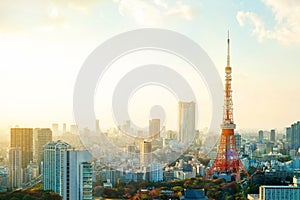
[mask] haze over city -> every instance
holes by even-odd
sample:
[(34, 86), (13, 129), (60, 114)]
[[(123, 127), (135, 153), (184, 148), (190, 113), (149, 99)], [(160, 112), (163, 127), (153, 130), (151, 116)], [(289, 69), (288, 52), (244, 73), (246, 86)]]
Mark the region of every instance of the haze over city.
[[(300, 84), (298, 76), (300, 71), (299, 50), (300, 46), (299, 31), (300, 16), (297, 10), (300, 6), (299, 1), (272, 1), (268, 0), (246, 1), (234, 1), (226, 2), (205, 0), (201, 1), (138, 1), (134, 0), (124, 1), (62, 1), (48, 0), (43, 2), (1, 1), (0, 6), (1, 17), (0, 22), (0, 89), (1, 93), (0, 118), (1, 134), (8, 135), (9, 127), (17, 125), (25, 127), (48, 127), (52, 122), (63, 123), (74, 123), (73, 117), (72, 98), (75, 81), (82, 64), (90, 53), (100, 44), (107, 39), (122, 32), (139, 28), (150, 27), (163, 28), (177, 31), (189, 37), (198, 43), (204, 49), (215, 64), (223, 81), (223, 70), (226, 59), (226, 44), (224, 40), (228, 29), (230, 29), (232, 51), (231, 52), (234, 79), (233, 88), (234, 117), (239, 129), (269, 129), (273, 128), (282, 129), (298, 119), (300, 95)], [(167, 128), (176, 130), (177, 108), (177, 101), (171, 94), (158, 88), (150, 87), (136, 93), (132, 100), (130, 111), (133, 120), (138, 124), (147, 125), (151, 105), (169, 103), (166, 110), (167, 118)], [(96, 94), (95, 111), (102, 127), (107, 128), (115, 126), (112, 119), (108, 118), (110, 111), (104, 106), (110, 99)], [(209, 106), (210, 100), (199, 80), (199, 87), (194, 85), (197, 95), (204, 103), (200, 109), (202, 113), (204, 122), (200, 128), (208, 126), (210, 113)], [(144, 59), (146, 55), (135, 55), (140, 58), (136, 60), (128, 58), (119, 63), (120, 66), (125, 64), (138, 65)], [(111, 81), (107, 86), (105, 91), (110, 92), (114, 79), (118, 79), (122, 72), (113, 69), (109, 77)], [(187, 72), (186, 78), (195, 82), (191, 72)], [(172, 57), (168, 56), (165, 62), (172, 65)], [(158, 101), (154, 102), (156, 96), (165, 97)], [(154, 96), (146, 101), (143, 96)], [(155, 55), (161, 61), (164, 55)], [(154, 59), (149, 56), (148, 60)]]
[(0, 0), (0, 199), (87, 200), (123, 199), (142, 200), (146, 199), (199, 200), (217, 199), (222, 200), (300, 200), (300, 195), (300, 58), (300, 0), (232, 0), (228, 1), (202, 0), (46, 0), (11, 1)]

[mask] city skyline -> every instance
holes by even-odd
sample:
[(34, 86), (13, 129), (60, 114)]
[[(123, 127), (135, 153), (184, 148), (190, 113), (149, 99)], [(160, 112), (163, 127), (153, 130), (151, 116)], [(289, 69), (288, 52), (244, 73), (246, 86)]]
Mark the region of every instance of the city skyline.
[[(225, 39), (227, 29), (230, 29), (231, 35), (233, 76), (236, 77), (233, 82), (234, 115), (239, 128), (267, 129), (282, 129), (299, 120), (300, 107), (296, 105), (300, 99), (300, 83), (298, 78), (300, 62), (298, 58), (300, 45), (299, 30), (295, 28), (300, 23), (300, 17), (296, 10), (300, 7), (300, 3), (294, 1), (276, 2), (265, 0), (249, 2), (243, 1), (233, 1), (229, 3), (214, 1), (179, 1), (175, 4), (171, 1), (103, 1), (99, 2), (89, 1), (86, 5), (79, 2), (61, 2), (48, 0), (45, 5), (39, 3), (29, 6), (22, 3), (14, 5), (8, 1), (1, 1), (1, 6), (3, 18), (0, 22), (0, 52), (3, 56), (0, 62), (0, 86), (2, 101), (0, 108), (0, 134), (8, 135), (10, 125), (20, 125), (20, 127), (49, 127), (53, 123), (61, 123), (74, 124), (73, 118), (72, 97), (76, 76), (82, 64), (91, 51), (104, 41), (109, 38), (125, 31), (146, 27), (164, 28), (173, 30), (188, 36), (203, 47), (215, 64), (223, 81), (223, 69), (226, 63), (226, 46)], [(177, 102), (173, 96), (156, 87), (151, 87), (135, 94), (132, 99), (132, 105), (129, 109), (133, 120), (139, 124), (147, 126), (148, 122), (148, 109), (152, 103), (166, 105), (167, 109), (168, 129), (176, 130)], [(105, 119), (101, 111), (106, 114), (110, 111), (100, 105), (95, 104), (96, 114), (100, 121), (102, 127), (108, 128), (114, 126), (113, 121)], [(145, 55), (136, 55), (140, 60), (134, 63), (130, 57), (115, 64), (116, 68), (124, 62), (130, 65), (139, 64)], [(201, 90), (206, 87), (198, 87), (199, 82), (190, 75), (191, 71), (187, 71), (186, 75), (191, 78), (191, 82), (196, 88)], [(198, 91), (198, 97), (204, 100), (204, 104), (210, 103), (206, 93)], [(118, 79), (121, 75), (112, 69), (110, 77)], [(145, 102), (145, 97), (155, 93), (154, 97)], [(155, 95), (164, 97), (160, 102), (155, 99)], [(171, 57), (167, 57), (167, 64), (172, 65)], [(29, 15), (33, 16), (25, 21), (20, 20)], [(209, 119), (204, 119), (204, 124), (201, 128), (208, 124)], [(104, 99), (103, 105), (107, 105), (110, 99)], [(98, 94), (94, 96), (97, 103), (100, 98)], [(163, 60), (162, 55), (153, 55)], [(204, 108), (205, 115), (210, 111)], [(145, 12), (140, 12), (143, 8), (147, 8)], [(109, 81), (107, 86), (114, 86)], [(215, 12), (221, 13), (214, 17)], [(154, 59), (150, 55), (148, 59)]]

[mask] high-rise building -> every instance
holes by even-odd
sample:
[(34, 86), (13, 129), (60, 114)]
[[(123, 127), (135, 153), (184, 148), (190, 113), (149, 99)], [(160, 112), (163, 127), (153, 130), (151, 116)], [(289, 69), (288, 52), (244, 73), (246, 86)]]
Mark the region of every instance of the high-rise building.
[(160, 119), (152, 119), (150, 120), (149, 121), (149, 137), (155, 139), (159, 139), (160, 137)]
[(298, 150), (298, 149), (300, 146), (300, 121), (298, 121), (298, 122), (291, 125), (291, 127), (288, 127), (286, 130), (286, 134), (287, 140), (289, 143), (290, 148), (293, 149)]
[(264, 138), (264, 134), (263, 130), (259, 130), (258, 135), (259, 135), (258, 138), (258, 142), (262, 143)]
[(100, 130), (99, 120), (97, 118), (96, 123), (96, 132), (99, 132)]
[(34, 130), (35, 136), (35, 154), (36, 160), (39, 166), (39, 169), (41, 169), (41, 164), (43, 156), (43, 148), (45, 144), (52, 141), (52, 132), (50, 128), (37, 128)]
[(21, 148), (21, 155), (22, 181), (26, 181), (25, 174), (25, 173), (27, 166), (30, 162), (31, 161), (33, 161), (33, 129), (31, 128), (11, 128), (10, 133), (10, 148), (19, 147)]
[(90, 153), (86, 150), (73, 150), (69, 144), (60, 141), (56, 142), (50, 142), (46, 144), (44, 149), (43, 168), (43, 190), (52, 190), (62, 196), (64, 200), (79, 200), (92, 199), (92, 173), (93, 173), (91, 161), (92, 161), (92, 157)]
[(72, 124), (71, 126), (70, 124), (70, 132), (73, 134), (77, 134), (78, 133), (78, 129), (76, 124)]
[(241, 135), (237, 133), (235, 134), (234, 134), (236, 142), (236, 147), (239, 152), (241, 148)]
[(57, 123), (53, 123), (52, 126), (52, 132), (54, 135), (58, 135), (59, 133), (59, 125)]
[(140, 144), (140, 166), (143, 167), (147, 167), (151, 162), (151, 156), (152, 146), (151, 142), (146, 141), (142, 141)]
[(150, 182), (159, 182), (163, 180), (163, 168), (162, 164), (158, 163), (152, 163), (150, 166)]
[(195, 102), (179, 102), (178, 107), (178, 132), (179, 136), (178, 138), (179, 142), (187, 144), (193, 141), (195, 133)]
[(292, 140), (294, 141), (294, 145), (295, 149), (299, 149), (300, 147), (300, 121), (297, 121), (299, 122), (293, 124), (292, 127)]
[(64, 135), (67, 131), (66, 127), (66, 123), (63, 123), (63, 130), (62, 132)]
[(66, 156), (65, 152), (72, 147), (68, 144), (64, 142), (60, 141), (56, 142), (49, 142), (44, 146), (43, 155), (43, 189), (46, 190), (51, 190), (58, 194), (62, 196), (65, 192), (64, 190), (65, 188), (63, 184), (65, 179), (64, 169), (66, 160)]
[(22, 170), (23, 172), (22, 165), (22, 152), (21, 147), (11, 147), (9, 150), (9, 188), (11, 189), (15, 189), (20, 188), (20, 187), (23, 182), (23, 175)]
[(291, 147), (292, 139), (292, 132), (291, 127), (287, 127), (286, 130), (286, 138), (289, 146)]
[[(83, 197), (84, 192), (88, 191), (88, 194), (92, 193), (92, 177), (91, 164), (88, 165), (86, 162), (90, 162), (92, 161), (92, 157), (88, 150), (69, 150), (65, 152), (66, 154), (66, 158), (64, 166), (64, 174), (66, 174), (66, 178), (63, 182), (65, 188), (63, 196), (63, 200), (84, 200), (84, 199), (80, 197)], [(86, 195), (89, 197), (90, 195)], [(87, 164), (82, 164), (85, 163)]]
[(93, 170), (93, 166), (91, 162), (82, 162), (80, 164), (79, 181), (80, 179), (79, 186), (80, 189), (79, 196), (80, 194), (79, 199), (84, 200), (91, 200), (93, 199), (92, 192), (93, 188), (92, 186)]
[(273, 128), (270, 133), (270, 141), (275, 142), (275, 131)]

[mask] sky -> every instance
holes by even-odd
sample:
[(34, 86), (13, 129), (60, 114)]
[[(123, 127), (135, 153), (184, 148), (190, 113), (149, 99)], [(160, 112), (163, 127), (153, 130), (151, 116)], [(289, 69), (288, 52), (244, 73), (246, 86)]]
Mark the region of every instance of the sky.
[[(282, 129), (299, 120), (300, 104), (300, 2), (296, 0), (230, 0), (226, 1), (210, 0), (99, 0), (43, 0), (14, 1), (0, 0), (0, 134), (7, 134), (11, 126), (19, 125), (25, 127), (50, 127), (52, 123), (75, 123), (73, 117), (73, 94), (75, 81), (83, 63), (91, 52), (104, 41), (120, 33), (141, 28), (160, 28), (172, 30), (185, 35), (199, 44), (213, 61), (223, 80), (226, 61), (226, 44), (227, 30), (230, 29), (231, 45), (231, 64), (233, 71), (233, 97), (235, 122), (240, 129)], [(208, 126), (211, 115), (209, 96), (201, 80), (193, 77), (193, 73), (186, 64), (167, 55), (146, 52), (139, 55), (132, 55), (120, 60), (112, 67), (103, 91), (95, 94), (95, 112), (101, 127), (106, 128), (115, 126), (111, 116), (110, 97), (114, 82), (121, 78), (120, 67), (125, 66), (136, 66), (144, 62), (149, 63), (153, 59), (179, 68), (194, 87), (199, 101), (198, 105), (201, 112), (201, 120), (200, 128)], [(131, 120), (142, 126), (147, 126), (151, 105), (160, 104), (164, 106), (167, 117), (166, 127), (170, 129), (176, 129), (177, 111), (177, 100), (169, 92), (157, 87), (144, 87), (132, 96), (129, 109)]]

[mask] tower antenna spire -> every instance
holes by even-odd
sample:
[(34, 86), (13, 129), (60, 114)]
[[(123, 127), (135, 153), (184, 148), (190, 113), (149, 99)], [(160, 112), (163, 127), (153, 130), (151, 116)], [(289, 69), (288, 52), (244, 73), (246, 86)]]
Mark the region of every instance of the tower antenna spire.
[(227, 67), (230, 67), (230, 39), (229, 30), (228, 30), (227, 45)]

